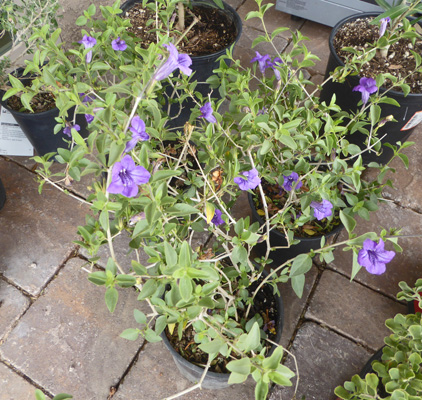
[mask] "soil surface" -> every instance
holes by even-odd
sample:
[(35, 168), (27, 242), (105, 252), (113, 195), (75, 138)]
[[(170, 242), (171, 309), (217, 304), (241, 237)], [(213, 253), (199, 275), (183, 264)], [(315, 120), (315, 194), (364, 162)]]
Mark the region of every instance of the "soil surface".
[[(263, 318), (264, 324), (264, 330), (267, 334), (269, 339), (274, 341), (277, 335), (276, 328), (276, 323), (278, 316), (276, 302), (276, 298), (273, 293), (273, 288), (269, 285), (265, 285), (258, 293), (251, 308), (249, 315), (251, 317), (258, 314)], [(173, 347), (180, 355), (192, 363), (202, 367), (206, 366), (208, 359), (208, 354), (202, 351), (194, 341), (195, 332), (191, 325), (183, 330), (183, 335), (180, 341), (178, 337), (177, 328), (171, 335), (167, 329), (165, 332)], [(227, 363), (232, 360), (226, 358), (219, 354), (213, 361), (209, 369), (211, 372), (226, 373), (230, 372), (226, 368)], [(261, 280), (253, 283), (248, 290), (250, 294), (256, 289)], [(243, 320), (243, 310), (238, 310), (239, 316)], [(266, 341), (267, 353), (272, 346)]]
[[(363, 64), (360, 69), (360, 76), (374, 78), (381, 73), (388, 73), (400, 79), (408, 75), (405, 82), (411, 87), (411, 93), (422, 93), (422, 74), (418, 72), (414, 72), (416, 68), (415, 59), (410, 50), (422, 55), (422, 40), (416, 40), (414, 45), (408, 39), (401, 39), (396, 43), (391, 45), (388, 51), (387, 59), (377, 55), (367, 63)], [(334, 38), (333, 45), (338, 55), (343, 62), (352, 57), (351, 53), (340, 49), (346, 47), (352, 47), (360, 51), (370, 49), (369, 44), (375, 44), (379, 37), (379, 26), (375, 24), (371, 26), (370, 22), (375, 18), (359, 18), (345, 24), (339, 29)], [(382, 87), (389, 88), (392, 86), (391, 81), (387, 80)], [(400, 92), (400, 87), (394, 89)]]
[[(235, 24), (219, 9), (203, 6), (194, 6), (192, 10), (186, 9), (185, 23), (185, 27), (189, 27), (193, 20), (193, 13), (199, 20), (187, 34), (184, 39), (178, 45), (179, 51), (193, 56), (208, 55), (219, 51), (231, 45), (235, 40), (237, 34)], [(142, 40), (140, 45), (144, 48), (148, 48), (149, 45), (156, 42), (155, 25), (150, 25), (146, 28), (148, 20), (155, 20), (155, 15), (151, 10), (142, 8), (142, 3), (138, 3), (132, 8), (124, 14), (131, 21), (132, 27), (128, 30)], [(179, 39), (176, 31), (174, 34), (175, 40)]]
[[(39, 113), (47, 111), (56, 107), (55, 101), (55, 97), (50, 93), (40, 93), (33, 97), (31, 102), (31, 106), (34, 112), (35, 113)], [(31, 111), (26, 109), (25, 108), (22, 103), (20, 97), (16, 96), (11, 96), (7, 101), (7, 106), (14, 110), (25, 113), (31, 113)]]

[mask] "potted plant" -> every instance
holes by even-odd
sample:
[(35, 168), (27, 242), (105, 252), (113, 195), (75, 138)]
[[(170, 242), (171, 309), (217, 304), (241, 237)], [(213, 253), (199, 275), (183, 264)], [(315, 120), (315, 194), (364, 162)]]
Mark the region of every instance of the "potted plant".
[[(38, 36), (33, 33), (39, 29), (43, 29), (46, 40), (57, 41), (59, 31), (53, 36), (51, 32), (57, 28), (56, 14), (59, 6), (57, 0), (30, 1), (22, 5), (10, 0), (5, 1), (0, 12), (0, 37), (10, 37), (10, 44), (5, 52), (0, 55), (0, 102), (13, 116), (40, 156), (57, 151), (57, 147), (66, 147), (67, 145), (63, 140), (66, 136), (66, 132), (54, 135), (56, 123), (55, 118), (59, 118), (59, 111), (55, 103), (55, 99), (49, 91), (47, 85), (42, 87), (39, 78), (43, 73), (43, 65), (45, 56), (41, 54), (38, 48), (39, 43)], [(72, 124), (80, 126), (84, 135), (84, 115), (76, 116), (74, 109), (65, 114), (73, 114), (67, 119), (72, 120)], [(27, 63), (25, 67), (20, 67), (29, 54), (34, 54), (32, 61)], [(8, 71), (13, 71), (9, 76)]]
[[(422, 376), (422, 350), (420, 342), (420, 334), (422, 330), (421, 312), (405, 315), (397, 314), (394, 318), (386, 320), (386, 325), (393, 333), (384, 339), (386, 345), (375, 354), (359, 375), (353, 376), (351, 381), (335, 389), (335, 394), (341, 399), (353, 400), (374, 398), (381, 399), (419, 399), (422, 394), (421, 380)], [(415, 287), (411, 288), (403, 281), (399, 285), (402, 290), (396, 297), (400, 300), (412, 301), (416, 300), (420, 301), (419, 293), (422, 289), (422, 281), (418, 280)]]
[[(224, 100), (212, 101), (192, 93), (187, 77), (192, 73), (190, 56), (178, 51), (169, 36), (143, 50), (128, 32), (129, 22), (119, 17), (121, 4), (117, 0), (111, 7), (101, 7), (102, 19), (95, 19), (93, 5), (84, 15), (81, 43), (64, 52), (63, 45), (45, 41), (40, 50), (50, 59), (45, 68), (55, 79), (49, 82), (60, 109), (66, 109), (70, 100), (88, 120), (89, 136), (84, 140), (73, 128), (71, 149), (59, 149), (56, 160), (64, 169), (53, 173), (48, 155), (34, 158), (40, 166), (37, 172), (42, 180), (64, 191), (63, 186), (93, 173), (97, 178), (92, 194), (85, 200), (92, 208), (85, 225), (78, 228), (82, 239), (76, 242), (87, 251), (92, 266), (99, 260), (97, 254), (100, 246), (108, 246), (111, 253), (105, 268), (89, 274), (90, 281), (105, 288), (105, 303), (112, 313), (118, 301), (117, 287), (136, 288), (139, 301), (146, 301), (152, 309), (148, 315), (134, 309), (135, 327), (126, 327), (121, 336), (133, 341), (141, 336), (152, 342), (161, 340), (161, 333), (180, 342), (189, 333), (189, 340), (183, 348), (202, 353), (200, 379), (191, 388), (178, 395), (205, 385), (209, 370), (230, 372), (227, 384), (243, 382), (251, 375), (256, 382), (255, 398), (265, 399), (271, 383), (290, 385), (294, 372), (282, 365), (284, 350), (276, 342), (282, 328), (277, 319), (275, 295), (279, 295), (279, 283), (290, 281), (298, 296), (302, 295), (306, 274), (312, 266), (312, 256), (317, 253), (325, 260), (332, 259), (335, 247), (346, 244), (354, 253), (353, 276), (362, 266), (372, 273), (380, 273), (394, 254), (383, 246), (388, 241), (399, 251), (394, 232), (368, 233), (358, 237), (353, 233), (354, 221), (345, 210), (343, 218), (350, 237), (342, 243), (323, 243), (321, 247), (281, 263), (265, 273), (269, 255), (253, 261), (250, 256), (257, 243), (266, 239), (257, 222), (231, 216), (233, 204), (244, 191), (262, 187), (260, 175), (273, 167), (274, 162), (263, 158), (272, 148), (279, 146), (289, 168), (316, 170), (315, 162), (323, 168), (338, 168), (341, 174), (347, 167), (343, 156), (356, 158), (353, 174), (344, 182), (347, 187), (357, 187), (363, 167), (357, 150), (344, 141), (342, 152), (336, 149), (337, 142), (329, 142), (341, 121), (331, 120), (328, 113), (306, 116), (296, 109), (303, 108), (299, 100), (274, 102), (278, 110), (259, 113), (260, 95), (249, 89), (250, 70), (243, 75), (235, 59), (232, 66), (222, 63), (218, 72), (223, 83), (221, 93), (229, 99), (231, 112), (222, 115), (219, 111)], [(182, 131), (167, 129), (168, 114), (159, 101), (164, 82), (174, 80), (179, 69), (179, 89), (187, 96), (192, 96), (196, 105)], [(296, 67), (305, 67), (295, 57), (303, 54), (310, 58), (305, 48), (298, 44), (285, 63), (292, 62), (284, 72), (277, 64), (269, 84), (275, 84), (274, 100), (280, 100), (280, 88), (285, 84), (292, 95), (304, 91), (304, 81)], [(114, 251), (114, 240), (121, 235), (129, 235), (132, 258), (130, 271), (124, 267)], [(325, 137), (306, 140), (294, 128), (311, 120), (316, 126), (310, 131), (316, 134), (320, 125), (317, 119), (322, 119), (327, 126)], [(320, 156), (314, 161), (305, 148), (318, 145), (336, 154), (331, 163)], [(268, 144), (258, 127), (268, 133), (272, 128), (280, 130), (275, 142)], [(195, 244), (196, 235), (205, 232), (213, 236), (209, 246)], [(371, 206), (371, 200), (357, 198), (350, 213)], [(264, 302), (273, 306), (258, 307), (265, 292), (274, 296)], [(258, 16), (262, 17), (269, 6), (259, 3)], [(310, 191), (317, 193), (313, 186), (326, 182), (316, 179), (309, 184)], [(242, 126), (253, 119), (260, 124), (247, 129)], [(279, 143), (290, 143), (291, 156)], [(262, 149), (254, 156), (254, 139)], [(290, 112), (290, 128), (283, 112)], [(245, 90), (240, 92), (235, 84), (238, 80)], [(275, 182), (275, 171), (266, 175)], [(309, 205), (302, 210), (310, 216)], [(177, 146), (168, 146), (168, 141), (177, 142)], [(378, 183), (374, 183), (374, 194), (378, 189)], [(350, 203), (356, 200), (348, 193)], [(141, 262), (140, 252), (147, 258)]]
[[(374, 145), (371, 151), (363, 154), (364, 164), (368, 164), (373, 161), (387, 164), (394, 154), (392, 147), (398, 141), (402, 143), (408, 139), (411, 133), (421, 120), (420, 108), (422, 89), (419, 85), (421, 72), (419, 55), (420, 51), (421, 35), (418, 19), (412, 19), (411, 16), (422, 11), (420, 1), (397, 1), (394, 6), (382, 0), (376, 2), (385, 9), (384, 13), (373, 13), (355, 14), (340, 21), (333, 29), (329, 39), (330, 56), (325, 76), (328, 80), (324, 86), (321, 95), (321, 100), (329, 102), (335, 93), (336, 103), (342, 110), (354, 112), (367, 112), (371, 114), (380, 114), (385, 123), (375, 135), (368, 126), (359, 126), (348, 140), (363, 149), (370, 145)], [(371, 93), (377, 98), (384, 95), (389, 97), (370, 105), (366, 103)], [(349, 69), (343, 67), (348, 60), (354, 60)]]
[[(214, 69), (218, 68), (221, 59), (226, 59), (227, 50), (232, 51), (242, 32), (242, 22), (237, 12), (228, 4), (220, 0), (195, 0), (186, 2), (180, 1), (174, 2), (164, 1), (143, 3), (139, 0), (128, 0), (122, 6), (123, 16), (131, 21), (132, 26), (129, 30), (139, 39), (142, 47), (147, 48), (152, 41), (156, 43), (160, 42), (160, 38), (168, 32), (175, 42), (178, 50), (189, 55), (192, 61), (191, 67), (195, 86), (190, 88), (205, 99), (211, 94), (215, 99), (219, 97), (217, 80), (211, 78)], [(165, 85), (164, 98), (164, 106), (171, 118), (169, 122), (171, 127), (183, 126), (185, 122), (189, 120), (190, 110), (196, 105), (191, 96), (182, 95), (182, 91), (176, 89), (178, 85), (177, 80)], [(181, 95), (184, 101), (176, 100)], [(212, 79), (212, 85), (208, 84), (208, 79)]]

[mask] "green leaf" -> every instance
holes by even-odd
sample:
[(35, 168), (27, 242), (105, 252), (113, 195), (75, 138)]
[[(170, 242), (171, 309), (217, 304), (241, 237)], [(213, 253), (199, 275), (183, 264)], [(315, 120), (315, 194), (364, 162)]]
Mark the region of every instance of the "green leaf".
[(279, 365), (281, 361), (283, 354), (284, 350), (282, 346), (278, 346), (274, 351), (271, 356), (264, 359), (262, 364), (265, 369), (270, 369), (275, 370)]
[(62, 393), (57, 395), (51, 400), (59, 400), (72, 399), (73, 397), (73, 396), (68, 394)]
[(296, 275), (292, 277), (291, 278), (291, 284), (294, 291), (299, 298), (302, 298), (304, 288), (305, 280), (305, 275)]
[(192, 284), (192, 280), (188, 277), (184, 276), (180, 278), (179, 285), (180, 291), (182, 298), (186, 301), (188, 301), (192, 295), (193, 288)]
[(105, 301), (108, 308), (111, 313), (113, 313), (116, 307), (118, 300), (118, 292), (114, 287), (110, 287), (106, 290), (105, 297)]
[(246, 352), (257, 349), (260, 345), (261, 338), (260, 334), (260, 330), (258, 322), (255, 322), (252, 327), (250, 331), (247, 335), (245, 334), (240, 337), (238, 343), (239, 348), (245, 351)]
[(151, 182), (156, 182), (160, 180), (166, 180), (172, 177), (176, 176), (180, 176), (182, 172), (181, 170), (159, 170), (153, 174), (151, 178)]
[(218, 354), (220, 350), (220, 349), (224, 344), (224, 342), (220, 339), (218, 338), (214, 340), (206, 343), (203, 343), (198, 346), (201, 350), (208, 354)]
[(188, 242), (184, 241), (181, 246), (178, 263), (181, 268), (186, 269), (190, 267), (192, 262), (191, 259), (191, 248)]
[(46, 398), (42, 391), (38, 389), (37, 390), (36, 388), (35, 393), (36, 400), (46, 400)]
[(103, 62), (96, 62), (92, 64), (91, 63), (90, 67), (92, 71), (103, 70), (109, 70), (111, 68), (110, 65), (107, 64)]
[(142, 324), (146, 324), (147, 320), (146, 315), (141, 311), (137, 309), (134, 309), (133, 314), (134, 312), (134, 317), (137, 323)]
[(292, 386), (292, 384), (291, 380), (277, 371), (274, 371), (269, 373), (269, 378), (274, 382), (279, 385), (284, 386)]
[(137, 340), (139, 336), (139, 331), (138, 329), (130, 328), (122, 332), (119, 336), (123, 338), (128, 340), (133, 341)]
[(377, 105), (372, 104), (370, 107), (370, 113), (371, 123), (374, 127), (379, 120), (381, 113), (381, 107)]
[(155, 331), (158, 335), (162, 333), (167, 325), (167, 318), (165, 315), (161, 315), (156, 319), (155, 326)]
[(346, 400), (350, 400), (352, 397), (352, 395), (345, 389), (341, 386), (337, 386), (334, 391), (335, 395), (339, 397), (341, 399)]
[(258, 381), (255, 387), (255, 400), (264, 400), (267, 398), (268, 390), (269, 390), (268, 383), (265, 383), (262, 379)]
[(144, 300), (144, 299), (153, 295), (157, 289), (157, 284), (155, 280), (154, 279), (151, 279), (147, 280), (145, 284), (144, 284), (140, 293), (138, 296), (138, 300)]
[(124, 274), (120, 274), (116, 276), (116, 281), (119, 286), (125, 288), (134, 286), (136, 283), (136, 278), (133, 276)]
[(90, 274), (89, 273), (88, 280), (91, 282), (99, 286), (104, 285), (105, 285), (107, 279), (106, 274), (104, 271), (97, 271)]
[(226, 367), (229, 371), (244, 375), (249, 375), (251, 371), (251, 366), (252, 366), (251, 362), (249, 358), (243, 358), (239, 360), (230, 361), (227, 365)]
[(343, 210), (340, 210), (340, 217), (341, 221), (345, 227), (348, 232), (348, 233), (352, 233), (356, 225), (356, 221), (350, 216), (344, 213)]
[(247, 379), (249, 375), (247, 374), (240, 374), (236, 372), (232, 372), (229, 377), (228, 384), (238, 384), (243, 383)]
[(87, 22), (87, 18), (84, 16), (79, 16), (76, 21), (75, 24), (78, 26), (82, 26), (86, 24)]
[(176, 265), (178, 260), (177, 252), (174, 249), (167, 241), (165, 242), (164, 243), (164, 248), (166, 261), (166, 265), (169, 267), (172, 267)]
[(352, 267), (351, 280), (353, 280), (358, 272), (359, 272), (362, 267), (358, 262), (358, 253), (354, 251), (353, 252), (353, 260)]
[(145, 333), (145, 338), (148, 342), (153, 343), (158, 342), (162, 340), (160, 336), (153, 330), (151, 329), (147, 329)]
[(111, 166), (115, 164), (115, 162), (119, 161), (123, 152), (126, 146), (122, 143), (120, 144), (116, 142), (112, 142), (110, 146), (110, 151), (109, 155), (108, 166)]
[(187, 204), (177, 204), (167, 209), (167, 213), (171, 215), (181, 216), (185, 216), (193, 214), (197, 214), (199, 212), (198, 209)]
[(298, 275), (302, 275), (306, 273), (311, 269), (312, 265), (312, 260), (309, 254), (300, 254), (294, 259), (290, 272), (290, 277), (293, 277)]

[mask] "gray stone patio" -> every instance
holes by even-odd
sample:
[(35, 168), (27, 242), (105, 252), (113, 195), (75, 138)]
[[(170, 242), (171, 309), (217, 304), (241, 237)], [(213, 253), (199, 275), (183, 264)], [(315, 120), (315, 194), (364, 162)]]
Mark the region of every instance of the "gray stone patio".
[[(75, 245), (77, 226), (83, 223), (88, 208), (76, 200), (46, 185), (40, 197), (34, 171), (34, 163), (29, 157), (0, 157), (0, 174), (9, 198), (0, 216), (0, 400), (35, 400), (34, 392), (37, 387), (51, 397), (61, 392), (70, 393), (78, 400), (159, 400), (185, 389), (191, 385), (180, 374), (162, 343), (129, 342), (119, 337), (123, 330), (134, 326), (133, 308), (141, 308), (134, 292), (122, 289), (117, 310), (111, 315), (106, 308), (103, 289), (88, 283), (83, 252)], [(300, 377), (296, 399), (335, 400), (333, 390), (360, 370), (367, 360), (383, 343), (383, 336), (388, 333), (383, 321), (399, 312), (406, 313), (406, 306), (395, 299), (399, 282), (403, 280), (412, 285), (421, 275), (422, 247), (418, 238), (399, 241), (405, 251), (388, 264), (385, 275), (373, 276), (362, 270), (354, 281), (350, 282), (352, 262), (350, 253), (337, 250), (335, 262), (327, 266), (315, 265), (307, 275), (304, 297), (298, 299), (289, 285), (281, 287), (285, 310), (285, 322), (281, 344), (296, 356)], [(417, 143), (405, 151), (411, 162), (407, 171), (399, 161), (395, 161), (396, 174), (392, 176), (396, 189), (385, 189), (385, 197), (391, 200), (373, 214), (370, 221), (361, 221), (357, 228), (358, 233), (377, 230), (381, 227), (403, 227), (403, 234), (422, 234), (422, 197), (420, 167), (422, 160), (422, 126), (418, 126), (410, 139)], [(299, 30), (310, 39), (307, 47), (322, 60), (309, 71), (312, 81), (321, 82), (328, 57), (328, 38), (331, 28), (308, 21), (292, 21), (289, 16), (273, 9), (268, 15), (267, 26), (268, 31), (282, 25)], [(221, 391), (197, 390), (184, 396), (186, 400), (237, 399), (251, 400), (255, 397), (252, 381)], [(252, 21), (245, 21), (242, 39), (234, 51), (246, 66), (254, 55), (249, 46), (262, 28)], [(87, 4), (81, 0), (62, 1), (67, 13), (61, 22), (65, 36), (78, 37), (72, 23)], [(292, 400), (293, 388), (273, 387), (269, 398), (273, 400)], [(230, 0), (243, 18), (253, 8), (254, 0)], [(277, 42), (279, 52), (289, 46), (290, 35), (286, 32), (286, 36)], [(238, 203), (237, 213), (244, 215), (246, 197)], [(294, 369), (293, 357), (288, 356), (285, 364)], [(116, 250), (127, 253), (124, 239)], [(86, 192), (77, 187), (78, 194), (86, 197)], [(110, 0), (97, 3), (112, 4)]]

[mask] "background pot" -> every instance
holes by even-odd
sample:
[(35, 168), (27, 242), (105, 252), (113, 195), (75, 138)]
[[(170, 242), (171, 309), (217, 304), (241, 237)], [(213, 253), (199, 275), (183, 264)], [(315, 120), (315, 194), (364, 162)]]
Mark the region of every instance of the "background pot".
[[(164, 331), (160, 335), (165, 345), (170, 352), (177, 367), (183, 376), (190, 381), (195, 383), (199, 382), (204, 370), (204, 369), (190, 362), (181, 356), (172, 346)], [(230, 374), (228, 373), (219, 373), (208, 371), (202, 385), (203, 388), (208, 389), (223, 389), (229, 386), (228, 381)], [(276, 296), (277, 315), (276, 328), (277, 334), (274, 342), (279, 343), (280, 342), (284, 320), (284, 308), (281, 296)], [(265, 270), (262, 275), (267, 277), (268, 273)], [(270, 351), (269, 355), (274, 351), (275, 347), (274, 345)]]
[[(312, 250), (320, 249), (321, 237), (320, 235), (315, 237), (300, 237), (294, 236), (294, 239), (300, 240), (300, 243), (293, 245), (288, 248), (275, 250), (271, 251), (269, 256), (273, 261), (272, 265), (280, 265), (292, 258), (300, 254), (307, 253)], [(287, 240), (284, 234), (274, 228), (270, 232), (270, 247), (283, 246), (287, 246), (288, 244)], [(252, 222), (258, 222), (261, 226), (265, 223), (263, 218), (258, 214), (254, 203), (252, 194), (248, 192), (248, 199), (252, 212)], [(256, 245), (253, 250), (260, 256), (264, 256), (268, 247), (265, 241)], [(328, 238), (340, 233), (343, 228), (341, 223), (330, 232), (324, 236)]]
[[(198, 82), (195, 90), (201, 93), (206, 98), (212, 90), (209, 84), (205, 83), (207, 79), (213, 75), (213, 70), (219, 68), (219, 63), (218, 58), (225, 55), (227, 50), (239, 40), (242, 30), (242, 21), (239, 15), (233, 7), (223, 1), (224, 8), (223, 12), (225, 13), (228, 19), (234, 22), (237, 33), (235, 41), (229, 46), (215, 53), (207, 55), (195, 56), (191, 56), (192, 64), (190, 67), (192, 70), (191, 80)], [(181, 103), (170, 104), (170, 110), (169, 115), (171, 119), (169, 122), (169, 127), (183, 126), (189, 119), (191, 114), (191, 108), (194, 108), (196, 104), (191, 98), (188, 98)], [(211, 0), (195, 0), (191, 3), (196, 6), (216, 7), (215, 3)], [(124, 12), (129, 10), (141, 0), (129, 0), (120, 7)], [(166, 88), (166, 95), (172, 96), (173, 89), (169, 84)], [(213, 98), (220, 98), (218, 90), (214, 90), (212, 94)], [(163, 109), (167, 112), (168, 105), (167, 101)], [(162, 83), (165, 84), (164, 80)]]
[[(70, 146), (62, 139), (70, 139), (67, 135), (63, 134), (63, 129), (54, 135), (54, 129), (57, 124), (55, 118), (59, 117), (59, 108), (55, 108), (39, 113), (25, 113), (14, 110), (9, 107), (7, 101), (1, 101), (1, 105), (7, 109), (11, 113), (22, 130), (38, 154), (38, 155), (43, 156), (48, 153), (53, 152), (57, 152), (57, 148), (67, 148)], [(76, 117), (76, 122), (81, 128), (79, 134), (85, 138), (88, 136), (87, 123), (84, 115), (78, 113)], [(21, 78), (24, 68), (18, 68), (13, 75)], [(25, 86), (30, 81), (31, 77), (20, 79)], [(68, 110), (69, 115), (73, 115), (75, 107)], [(0, 101), (5, 92), (0, 91)]]
[[(397, 122), (388, 122), (378, 130), (378, 137), (380, 138), (386, 134), (387, 136), (381, 140), (382, 146), (382, 153), (379, 157), (372, 152), (366, 152), (362, 155), (363, 163), (368, 164), (373, 161), (383, 164), (386, 163), (393, 157), (393, 150), (384, 146), (385, 142), (395, 145), (397, 141), (405, 142), (408, 139), (416, 125), (412, 125), (419, 121), (418, 117), (422, 114), (416, 114), (422, 111), (422, 94), (409, 94), (405, 97), (403, 93), (393, 90), (389, 90), (387, 96), (396, 100), (401, 105), (398, 107), (387, 104), (379, 104), (381, 108), (381, 119), (387, 116), (392, 115)], [(328, 104), (335, 93), (336, 97), (336, 103), (342, 110), (347, 111), (356, 112), (360, 107), (356, 106), (361, 99), (361, 93), (356, 91), (352, 92), (353, 88), (359, 84), (360, 76), (348, 76), (344, 83), (332, 82), (332, 79), (324, 85), (321, 94), (320, 99)], [(376, 17), (380, 13), (363, 13), (354, 15), (341, 20), (333, 29), (329, 38), (329, 44), (330, 54), (327, 66), (324, 80), (328, 78), (335, 69), (340, 66), (344, 66), (344, 64), (335, 51), (333, 43), (334, 38), (339, 29), (346, 23), (360, 18), (371, 17)], [(364, 142), (367, 136), (359, 132), (355, 132), (347, 138), (348, 142), (358, 145), (361, 149), (365, 149)], [(380, 94), (386, 93), (386, 89), (380, 88), (379, 90)]]
[[(375, 372), (372, 367), (372, 362), (375, 361), (382, 361), (383, 350), (384, 346), (378, 350), (368, 361), (359, 373), (359, 375), (361, 379), (365, 379), (366, 374), (371, 373), (375, 373)], [(378, 387), (378, 395), (384, 398), (389, 395), (386, 392), (380, 378), (380, 381)]]
[(2, 183), (1, 178), (0, 181), (0, 210), (2, 209), (5, 203), (6, 199), (6, 192), (3, 184)]

